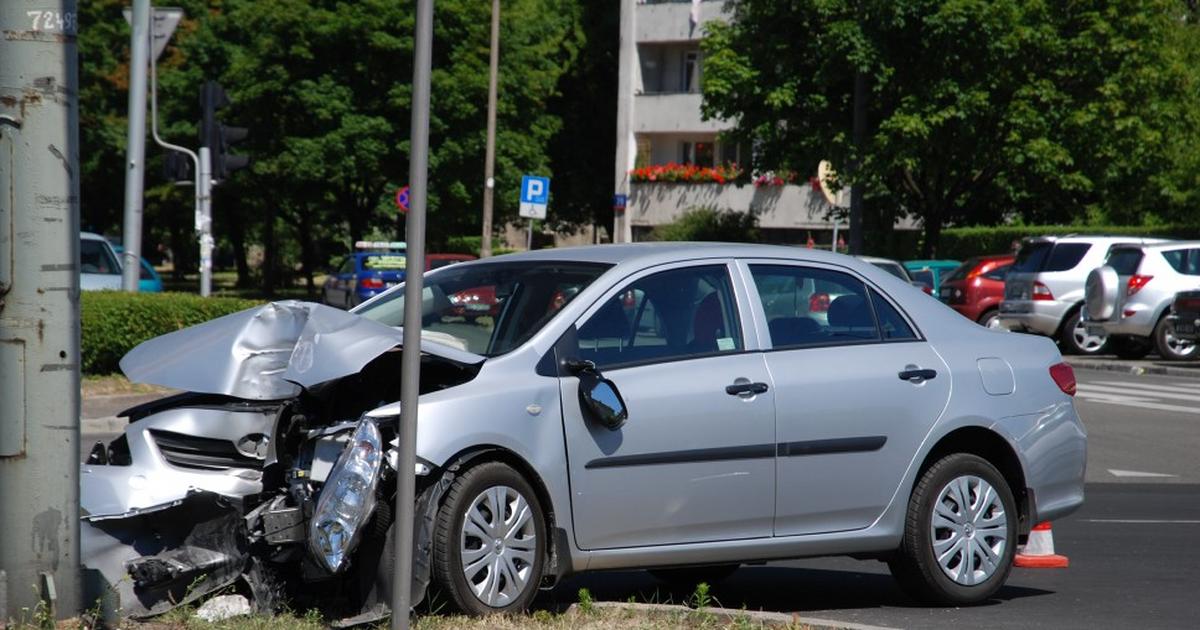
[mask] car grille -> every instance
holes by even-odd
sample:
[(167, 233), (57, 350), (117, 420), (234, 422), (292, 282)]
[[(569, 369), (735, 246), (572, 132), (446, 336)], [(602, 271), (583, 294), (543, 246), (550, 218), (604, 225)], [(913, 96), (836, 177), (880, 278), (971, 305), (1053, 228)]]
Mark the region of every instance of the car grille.
[(234, 443), (228, 440), (200, 437), (168, 431), (151, 429), (149, 433), (165, 460), (171, 465), (176, 467), (207, 470), (225, 470), (233, 468), (262, 469), (263, 461), (239, 452)]

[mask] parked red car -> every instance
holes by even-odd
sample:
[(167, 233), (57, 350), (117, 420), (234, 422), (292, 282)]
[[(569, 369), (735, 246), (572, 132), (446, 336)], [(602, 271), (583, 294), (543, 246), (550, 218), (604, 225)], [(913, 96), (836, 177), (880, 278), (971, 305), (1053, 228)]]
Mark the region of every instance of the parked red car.
[(942, 282), (939, 292), (938, 298), (966, 317), (990, 328), (998, 328), (998, 307), (1004, 296), (1005, 276), (1014, 261), (1015, 256), (1006, 254), (975, 257), (967, 260)]

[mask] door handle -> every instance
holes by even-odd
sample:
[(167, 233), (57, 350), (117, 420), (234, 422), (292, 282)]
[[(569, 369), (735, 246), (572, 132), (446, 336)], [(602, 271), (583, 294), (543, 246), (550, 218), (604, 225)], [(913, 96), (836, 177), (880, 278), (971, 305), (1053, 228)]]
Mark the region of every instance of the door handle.
[(725, 388), (726, 393), (730, 395), (743, 396), (747, 397), (752, 395), (761, 394), (767, 392), (769, 388), (767, 384), (762, 382), (746, 382), (727, 385)]
[(913, 382), (911, 381), (931, 380), (937, 376), (936, 370), (932, 369), (922, 369), (910, 368), (899, 372), (898, 376), (902, 380)]

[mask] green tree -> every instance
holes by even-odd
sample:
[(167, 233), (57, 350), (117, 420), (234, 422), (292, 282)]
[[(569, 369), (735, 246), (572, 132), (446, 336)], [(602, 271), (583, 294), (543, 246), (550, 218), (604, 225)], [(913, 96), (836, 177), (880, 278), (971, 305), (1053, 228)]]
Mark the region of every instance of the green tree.
[[(790, 168), (808, 173), (820, 158), (844, 167), (844, 183), (863, 185), (872, 208), (893, 208), (923, 221), (925, 255), (935, 248), (943, 224), (994, 224), (1016, 212), (1031, 221), (1068, 221), (1117, 212), (1138, 216), (1166, 200), (1163, 190), (1145, 183), (1172, 170), (1172, 156), (1161, 149), (1166, 138), (1179, 131), (1182, 102), (1190, 71), (1177, 61), (1171, 43), (1180, 15), (1178, 0), (1095, 0), (1066, 3), (1043, 0), (744, 0), (730, 4), (731, 24), (710, 23), (705, 40), (704, 114), (736, 121), (735, 137), (755, 145), (757, 168)], [(851, 142), (854, 73), (864, 73), (868, 85), (867, 114), (869, 133), (861, 149)], [(857, 163), (862, 167), (853, 174), (845, 166)]]

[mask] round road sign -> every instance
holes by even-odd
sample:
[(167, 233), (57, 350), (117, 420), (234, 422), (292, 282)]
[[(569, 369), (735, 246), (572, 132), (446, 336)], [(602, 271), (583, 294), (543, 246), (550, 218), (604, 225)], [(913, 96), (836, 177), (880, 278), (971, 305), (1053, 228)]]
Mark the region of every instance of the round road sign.
[(395, 201), (400, 212), (404, 213), (409, 210), (409, 186), (404, 186), (397, 190)]

